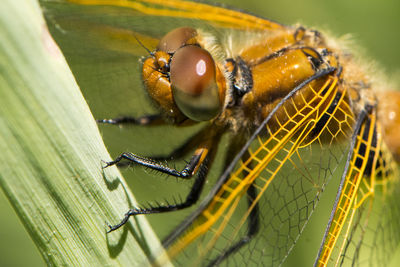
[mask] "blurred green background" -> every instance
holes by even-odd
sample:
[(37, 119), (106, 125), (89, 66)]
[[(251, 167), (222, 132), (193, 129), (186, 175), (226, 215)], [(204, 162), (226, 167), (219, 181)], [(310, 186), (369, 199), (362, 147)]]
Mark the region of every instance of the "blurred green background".
[[(357, 45), (357, 49), (367, 60), (371, 59), (379, 63), (380, 70), (388, 75), (389, 79), (398, 81), (400, 66), (400, 54), (397, 50), (400, 46), (400, 36), (399, 32), (400, 22), (400, 1), (396, 0), (359, 0), (347, 1), (343, 0), (333, 1), (310, 0), (296, 1), (283, 0), (279, 1), (234, 0), (220, 1), (213, 2), (224, 3), (285, 24), (300, 23), (304, 25), (318, 29), (328, 30), (335, 36), (341, 36), (350, 32)], [(132, 151), (145, 155), (166, 154), (194, 129), (189, 129), (185, 133), (169, 127), (162, 127), (151, 131), (147, 129), (136, 127), (120, 129), (101, 126), (102, 133), (113, 157), (124, 151)], [(41, 266), (45, 264), (33, 243), (1, 191), (0, 192), (0, 266)], [(145, 203), (157, 197), (159, 201), (170, 194), (162, 194), (159, 192), (170, 185), (178, 191), (182, 189), (187, 190), (188, 185), (178, 185), (177, 190), (175, 179), (151, 179), (153, 173), (139, 168), (124, 169), (124, 174), (138, 200)], [(127, 112), (131, 107), (134, 115), (143, 114), (142, 110), (151, 111), (144, 97), (135, 94), (137, 106), (120, 108), (119, 98), (128, 98), (123, 94), (114, 96), (112, 91), (106, 97), (94, 90), (85, 90), (82, 85), (92, 81), (88, 78), (80, 84), (96, 118), (111, 117), (115, 115), (126, 115), (119, 110)], [(286, 261), (287, 266), (299, 266), (304, 252), (294, 252), (298, 254), (293, 256)], [(110, 62), (115, 66), (116, 72), (107, 74), (112, 80), (129, 73), (122, 68), (118, 68), (118, 62)], [(159, 139), (160, 133), (169, 133), (162, 142), (170, 145), (160, 147)], [(334, 192), (325, 192), (322, 202), (332, 200)], [(169, 220), (162, 216), (155, 219), (149, 218), (150, 222)], [(108, 102), (114, 102), (115, 109), (111, 111), (112, 107)], [(397, 254), (398, 264), (400, 261), (399, 252)], [(177, 223), (173, 223), (169, 228), (173, 227)], [(313, 225), (309, 225), (308, 229), (312, 229)], [(315, 255), (315, 251), (307, 255)], [(317, 211), (313, 216), (319, 216)], [(92, 77), (93, 81), (99, 77)], [(214, 174), (219, 171), (213, 169)], [(135, 61), (132, 66), (136, 65)]]

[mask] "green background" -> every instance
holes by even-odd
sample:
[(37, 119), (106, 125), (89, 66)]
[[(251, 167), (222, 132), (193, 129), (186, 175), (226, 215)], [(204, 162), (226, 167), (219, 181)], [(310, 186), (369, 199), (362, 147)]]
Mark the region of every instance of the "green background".
[[(330, 31), (334, 36), (341, 36), (348, 33), (352, 34), (358, 50), (365, 57), (367, 62), (372, 59), (378, 63), (380, 71), (386, 73), (390, 80), (398, 81), (400, 54), (397, 50), (400, 46), (399, 28), (400, 24), (400, 2), (396, 0), (383, 0), (324, 1), (312, 0), (300, 2), (285, 0), (278, 1), (232, 0), (215, 2), (224, 3), (285, 24), (292, 24), (298, 22), (306, 26)], [(0, 191), (0, 210), (1, 214), (0, 227), (0, 266), (43, 266), (44, 263), (30, 238), (2, 193)], [(112, 129), (101, 127), (104, 137), (112, 155), (116, 156), (120, 151), (134, 151), (146, 155), (159, 153), (165, 154), (189, 133), (181, 133), (169, 127), (156, 128), (150, 132), (146, 129), (135, 127), (131, 129)], [(175, 186), (175, 179), (155, 179), (151, 181), (144, 179), (132, 181), (134, 177), (142, 177), (146, 175), (151, 178), (152, 173), (141, 169), (136, 168), (124, 170), (124, 175), (129, 182), (138, 200), (150, 201), (156, 196), (159, 201), (165, 196), (159, 192), (169, 185)], [(108, 101), (108, 96), (91, 96), (87, 95), (89, 104), (93, 109), (95, 117), (100, 118), (113, 113), (101, 108), (101, 101)], [(288, 260), (287, 266), (298, 265), (305, 254), (314, 257), (315, 251), (307, 254), (303, 251), (294, 251), (298, 253)], [(171, 134), (167, 139), (168, 146), (157, 144), (157, 139), (161, 132)], [(160, 221), (169, 218), (161, 216), (154, 219), (150, 218), (150, 222)], [(136, 110), (146, 109), (146, 103), (142, 102)], [(322, 201), (328, 200), (333, 196), (326, 192)], [(117, 77), (124, 74), (120, 69), (113, 74)], [(187, 185), (179, 185), (179, 189), (187, 190)], [(307, 228), (312, 230), (312, 224)], [(136, 137), (142, 137), (139, 141)], [(312, 216), (318, 216), (317, 212)]]

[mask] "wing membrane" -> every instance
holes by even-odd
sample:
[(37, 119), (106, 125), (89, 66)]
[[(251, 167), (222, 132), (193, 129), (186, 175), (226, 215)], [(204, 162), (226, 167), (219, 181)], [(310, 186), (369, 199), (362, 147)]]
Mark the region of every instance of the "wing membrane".
[[(182, 26), (190, 26), (204, 28), (211, 28), (215, 27), (249, 31), (254, 30), (263, 31), (283, 30), (287, 27), (274, 22), (242, 12), (215, 6), (200, 3), (175, 0), (171, 1), (147, 0), (41, 0), (45, 15), (50, 22), (51, 30), (59, 44), (75, 42), (82, 48), (87, 47), (131, 54), (136, 56), (145, 55), (147, 51), (142, 47), (142, 43), (148, 49), (153, 50), (157, 44), (157, 40), (172, 29)], [(94, 57), (92, 49), (88, 49), (82, 53), (91, 53), (90, 59)], [(82, 49), (74, 49), (79, 53)]]
[(121, 0), (117, 1), (109, 0), (66, 0), (69, 2), (84, 5), (101, 5), (122, 7), (131, 9), (147, 15), (158, 16), (164, 16), (180, 18), (186, 18), (207, 21), (216, 25), (226, 27), (241, 29), (265, 30), (278, 29), (282, 29), (283, 26), (277, 23), (248, 14), (243, 12), (205, 4), (196, 2), (190, 2), (175, 0), (166, 1), (154, 0)]
[[(263, 266), (280, 264), (293, 246), (308, 220), (324, 187), (345, 153), (347, 142), (340, 142), (349, 139), (348, 134), (352, 129), (354, 117), (349, 107), (346, 92), (339, 92), (336, 77), (331, 77), (314, 89), (315, 84), (307, 86), (297, 95), (290, 99), (279, 109), (271, 120), (253, 142), (237, 167), (208, 204), (194, 220), (186, 233), (169, 247), (169, 254), (173, 257), (184, 249), (184, 254), (189, 255), (191, 263), (208, 264), (218, 262), (218, 257), (224, 257), (222, 263), (228, 266), (245, 264), (250, 262)], [(224, 253), (229, 253), (231, 246), (237, 244), (255, 225), (259, 228), (257, 236), (244, 248), (225, 260)], [(250, 201), (246, 200), (246, 191), (252, 186), (256, 192)], [(259, 221), (254, 220), (246, 226), (245, 221), (257, 212), (261, 216)], [(185, 264), (184, 256), (177, 258), (180, 264)], [(316, 124), (320, 127), (316, 132)], [(245, 203), (251, 203), (248, 208)]]
[(399, 226), (394, 223), (399, 221), (400, 206), (397, 199), (398, 193), (398, 180), (397, 169), (390, 155), (382, 141), (380, 125), (376, 120), (376, 116), (373, 112), (368, 117), (358, 133), (354, 150), (339, 199), (329, 230), (321, 247), (321, 253), (317, 261), (318, 266), (334, 265), (339, 266), (368, 266), (387, 265), (390, 254), (394, 251), (400, 239)]

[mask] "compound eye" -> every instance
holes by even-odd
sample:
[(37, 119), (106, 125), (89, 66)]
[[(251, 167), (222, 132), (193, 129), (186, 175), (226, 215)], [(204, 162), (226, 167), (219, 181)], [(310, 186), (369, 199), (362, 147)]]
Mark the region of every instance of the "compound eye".
[(170, 70), (170, 78), (173, 97), (178, 107), (184, 115), (193, 120), (198, 121), (204, 121), (212, 119), (220, 113), (222, 105), (220, 101), (219, 92), (216, 80), (216, 68), (215, 63), (211, 56), (206, 50), (197, 46), (189, 45), (178, 49), (171, 59)]
[(197, 33), (195, 29), (188, 27), (182, 27), (173, 30), (166, 34), (160, 41), (157, 47), (158, 50), (163, 51), (169, 53), (173, 53), (177, 50), (183, 46), (191, 39), (197, 35)]

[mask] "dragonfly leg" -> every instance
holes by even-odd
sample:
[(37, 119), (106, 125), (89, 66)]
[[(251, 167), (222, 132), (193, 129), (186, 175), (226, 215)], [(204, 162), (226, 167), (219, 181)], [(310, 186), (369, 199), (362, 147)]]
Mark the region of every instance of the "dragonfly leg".
[(134, 163), (172, 176), (185, 179), (189, 178), (193, 175), (196, 168), (198, 166), (202, 156), (202, 152), (196, 151), (194, 155), (193, 155), (191, 159), (181, 171), (176, 170), (158, 162), (150, 158), (143, 157), (130, 152), (125, 152), (121, 154), (114, 160), (106, 163), (103, 167), (104, 168), (118, 164), (122, 159), (128, 160), (129, 163)]
[[(197, 147), (209, 130), (209, 126), (204, 128), (192, 136), (187, 139), (183, 144), (176, 148), (170, 153), (167, 155), (160, 155), (148, 157), (152, 159), (152, 160), (159, 161), (174, 159), (180, 159), (187, 155), (193, 147)], [(120, 117), (112, 119), (100, 119), (96, 121), (99, 123), (109, 124), (116, 125), (129, 125), (127, 124), (142, 126), (153, 126), (165, 124), (165, 121), (161, 115), (148, 115), (137, 118), (131, 117)], [(130, 165), (129, 163), (120, 162), (116, 165), (119, 167), (126, 167)]]
[(126, 116), (109, 119), (101, 119), (95, 121), (98, 123), (110, 124), (115, 125), (133, 125), (148, 126), (152, 126), (165, 124), (165, 122), (163, 118), (160, 114), (155, 114), (157, 115), (147, 115), (135, 118), (135, 117)]
[(246, 236), (241, 237), (239, 241), (238, 241), (232, 245), (216, 258), (209, 263), (208, 266), (216, 266), (220, 264), (224, 260), (230, 256), (235, 253), (242, 247), (251, 241), (251, 240), (258, 232), (260, 227), (259, 208), (258, 203), (254, 204), (254, 200), (257, 196), (256, 188), (252, 184), (247, 191), (248, 202), (248, 206), (253, 208), (250, 213), (248, 219), (248, 228)]
[(130, 216), (133, 216), (141, 214), (147, 214), (160, 213), (180, 210), (191, 206), (197, 202), (201, 193), (208, 173), (209, 167), (209, 161), (207, 156), (203, 164), (199, 168), (195, 181), (190, 191), (185, 200), (181, 203), (161, 205), (155, 207), (143, 208), (134, 208), (129, 210), (125, 215), (121, 222), (115, 225), (108, 225), (109, 227), (108, 233), (113, 231), (117, 229), (126, 224)]
[[(126, 165), (121, 160), (126, 160), (130, 164), (134, 163), (175, 177), (187, 179), (193, 176), (202, 163), (205, 158), (209, 155), (211, 151), (215, 152), (215, 144), (219, 141), (220, 135), (214, 131), (212, 126), (209, 125), (191, 137), (169, 155), (166, 157), (143, 157), (130, 152), (125, 152), (121, 154), (114, 160), (106, 163), (106, 164), (103, 168), (115, 165), (120, 166)], [(169, 167), (159, 162), (159, 160), (168, 159), (172, 157), (182, 157), (188, 153), (193, 147), (197, 147), (191, 159), (181, 171)]]
[(145, 208), (134, 208), (128, 211), (121, 222), (115, 225), (109, 225), (109, 232), (113, 231), (121, 227), (128, 221), (129, 217), (141, 214), (147, 214), (167, 212), (179, 210), (192, 206), (198, 200), (205, 182), (208, 172), (216, 152), (217, 144), (220, 138), (220, 135), (210, 130), (211, 131), (204, 131), (209, 134), (202, 136), (202, 140), (195, 151), (191, 159), (181, 171), (168, 167), (148, 158), (141, 157), (132, 153), (123, 153), (113, 161), (107, 163), (105, 167), (111, 166), (116, 164), (123, 159), (127, 160), (163, 173), (183, 179), (190, 179), (193, 175), (197, 174), (195, 180), (189, 193), (184, 201), (180, 203), (168, 204)]
[[(185, 142), (168, 154), (166, 155), (158, 155), (154, 156), (146, 157), (152, 161), (161, 161), (172, 160), (181, 159), (185, 156), (189, 154), (190, 150), (194, 149), (193, 148), (193, 147), (197, 147), (202, 140), (203, 137), (205, 133), (204, 131), (201, 131), (188, 138)], [(132, 165), (132, 161), (121, 161), (116, 164), (119, 167), (127, 167)]]

